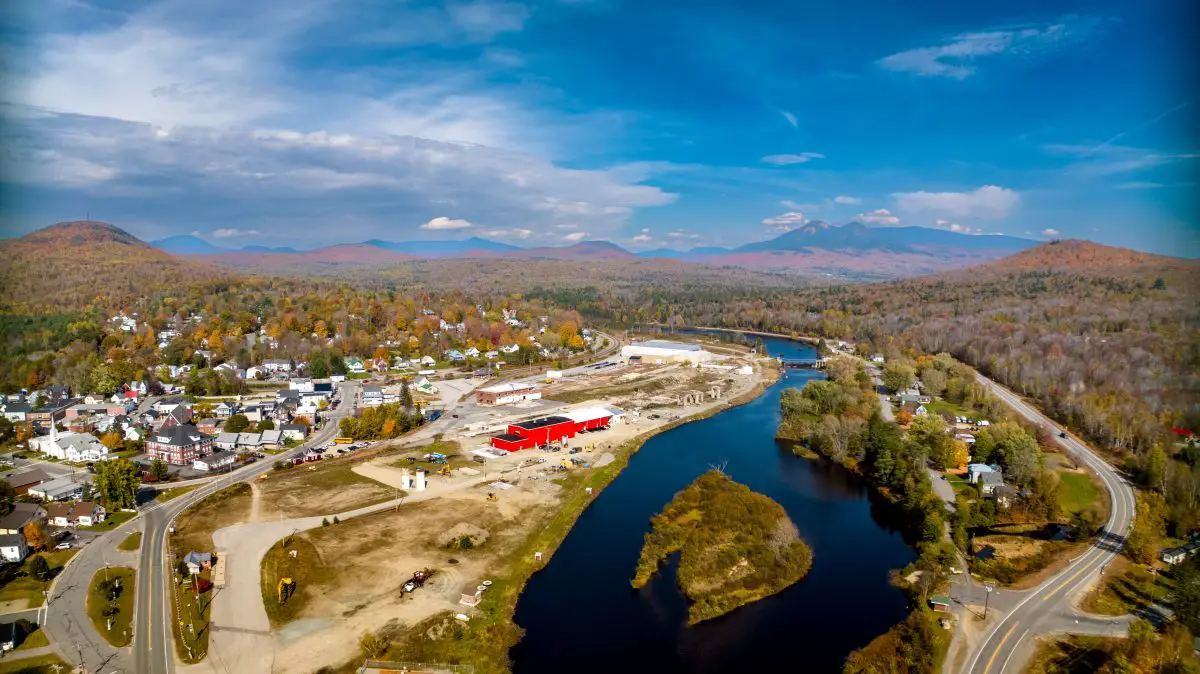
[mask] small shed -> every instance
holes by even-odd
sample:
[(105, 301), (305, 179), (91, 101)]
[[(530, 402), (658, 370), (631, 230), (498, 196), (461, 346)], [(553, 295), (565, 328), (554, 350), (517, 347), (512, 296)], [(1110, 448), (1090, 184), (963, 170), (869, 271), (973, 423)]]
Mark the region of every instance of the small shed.
[(934, 595), (929, 600), (929, 605), (934, 611), (945, 612), (949, 612), (951, 607), (952, 601), (950, 598), (944, 595)]

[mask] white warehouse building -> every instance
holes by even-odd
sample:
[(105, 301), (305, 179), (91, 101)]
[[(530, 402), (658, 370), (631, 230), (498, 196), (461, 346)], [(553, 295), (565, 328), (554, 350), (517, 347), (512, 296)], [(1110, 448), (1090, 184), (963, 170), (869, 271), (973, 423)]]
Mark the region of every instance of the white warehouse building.
[(631, 344), (622, 348), (621, 355), (622, 359), (627, 361), (634, 360), (657, 364), (677, 362), (685, 362), (695, 365), (712, 360), (713, 354), (696, 345), (664, 340), (652, 340)]

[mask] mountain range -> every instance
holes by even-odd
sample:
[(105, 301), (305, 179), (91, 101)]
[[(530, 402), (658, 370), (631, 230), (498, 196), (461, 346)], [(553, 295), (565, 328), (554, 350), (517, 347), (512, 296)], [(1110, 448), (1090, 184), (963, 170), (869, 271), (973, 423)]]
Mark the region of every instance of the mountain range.
[(707, 246), (684, 251), (662, 248), (634, 253), (609, 241), (586, 241), (561, 247), (543, 246), (525, 248), (476, 237), (460, 240), (412, 241), (397, 242), (374, 239), (355, 244), (344, 244), (306, 251), (257, 245), (234, 250), (221, 248), (192, 235), (175, 236), (150, 242), (156, 248), (176, 255), (199, 256), (221, 266), (268, 268), (299, 263), (324, 265), (377, 264), (416, 259), (540, 259), (582, 261), (660, 259), (753, 269), (865, 279), (909, 277), (963, 267), (995, 260), (1035, 246), (1037, 241), (1002, 235), (973, 235), (923, 227), (871, 227), (856, 221), (839, 227), (817, 221), (767, 240), (730, 248)]

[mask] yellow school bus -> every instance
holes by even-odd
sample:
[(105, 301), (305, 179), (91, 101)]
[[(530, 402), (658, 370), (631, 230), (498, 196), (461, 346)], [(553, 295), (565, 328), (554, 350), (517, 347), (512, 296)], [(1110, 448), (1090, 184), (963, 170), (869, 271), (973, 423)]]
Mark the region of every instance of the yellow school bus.
[(349, 444), (353, 443), (353, 439), (348, 437), (338, 437), (334, 439), (334, 444)]

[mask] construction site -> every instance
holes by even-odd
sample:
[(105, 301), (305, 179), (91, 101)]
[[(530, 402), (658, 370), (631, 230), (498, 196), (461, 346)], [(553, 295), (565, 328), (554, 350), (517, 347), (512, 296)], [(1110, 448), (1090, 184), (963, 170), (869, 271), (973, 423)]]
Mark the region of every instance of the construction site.
[[(529, 381), (543, 393), (540, 399), (477, 406), (467, 391), (442, 424), (429, 426), (412, 436), (374, 445), (367, 453), (326, 459), (321, 466), (269, 477), (253, 486), (257, 500), (286, 488), (288, 501), (303, 496), (306, 504), (251, 508), (250, 521), (220, 530), (213, 536), (230, 562), (229, 589), (215, 599), (213, 620), (228, 628), (213, 632), (214, 647), (226, 662), (240, 655), (265, 669), (245, 671), (303, 672), (339, 666), (358, 656), (361, 635), (368, 632), (395, 641), (413, 627), (444, 615), (446, 621), (470, 622), (495, 582), (503, 586), (512, 555), (545, 529), (577, 489), (585, 499), (593, 497), (592, 487), (581, 487), (590, 472), (609, 465), (634, 448), (632, 440), (691, 416), (718, 408), (750, 392), (774, 373), (773, 365), (738, 346), (712, 345), (712, 358), (699, 363), (688, 361), (653, 363), (640, 359), (614, 359), (569, 370), (550, 380)], [(358, 510), (321, 509), (322, 504), (353, 503), (339, 495), (341, 482), (371, 498), (354, 502)], [(245, 604), (247, 595), (258, 601), (256, 608)], [(377, 494), (364, 491), (369, 484), (377, 485)], [(309, 478), (316, 489), (304, 489)], [(430, 629), (429, 639), (442, 632)]]

